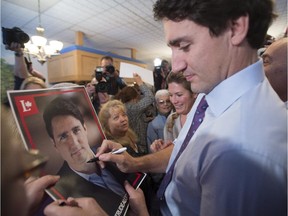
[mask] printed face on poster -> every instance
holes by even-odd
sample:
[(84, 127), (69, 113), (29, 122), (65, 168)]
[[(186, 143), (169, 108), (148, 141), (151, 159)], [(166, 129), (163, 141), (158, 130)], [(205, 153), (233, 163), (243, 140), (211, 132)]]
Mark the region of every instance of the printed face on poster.
[(38, 149), (41, 153), (49, 158), (48, 162), (44, 169), (44, 173), (55, 174), (59, 170), (63, 163), (63, 160), (59, 153), (55, 147), (55, 143), (48, 134), (44, 124), (43, 113), (47, 105), (52, 101), (58, 97), (64, 98), (74, 103), (78, 108), (82, 114), (87, 132), (87, 137), (89, 145), (94, 150), (100, 146), (105, 136), (103, 132), (97, 116), (84, 87), (79, 87), (55, 89), (48, 89), (28, 91), (9, 91), (8, 93), (11, 106), (14, 115), (24, 142), (26, 149)]

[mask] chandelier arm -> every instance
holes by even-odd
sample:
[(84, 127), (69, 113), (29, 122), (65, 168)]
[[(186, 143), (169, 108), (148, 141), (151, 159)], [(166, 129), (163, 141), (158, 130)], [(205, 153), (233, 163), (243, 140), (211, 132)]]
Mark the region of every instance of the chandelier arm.
[(30, 59), (30, 55), (31, 53), (32, 57), (37, 57), (37, 60), (42, 64), (46, 63), (47, 58), (51, 58), (51, 56), (58, 55), (60, 54), (60, 50), (62, 49), (63, 45), (63, 43), (59, 41), (51, 41), (50, 40), (49, 45), (46, 45), (47, 40), (44, 36), (44, 32), (45, 30), (41, 25), (41, 15), (40, 0), (38, 0), (38, 17), (39, 25), (36, 29), (37, 35), (31, 37), (31, 42), (26, 44), (25, 47), (24, 52), (28, 54)]
[(40, 0), (38, 0), (38, 15), (39, 27), (42, 27), (41, 22), (41, 15), (40, 4)]

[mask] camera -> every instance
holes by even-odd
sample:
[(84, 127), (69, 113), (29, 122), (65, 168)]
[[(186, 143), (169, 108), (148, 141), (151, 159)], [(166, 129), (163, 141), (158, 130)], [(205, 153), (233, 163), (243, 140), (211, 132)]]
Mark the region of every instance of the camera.
[[(107, 77), (105, 77), (105, 73), (103, 71), (103, 67), (97, 66), (95, 72), (95, 77), (98, 82), (99, 83), (95, 84), (95, 91), (98, 92), (108, 92), (109, 90), (109, 86), (110, 86), (108, 82), (106, 82), (110, 79), (107, 80)], [(102, 81), (102, 78), (104, 77), (106, 81)]]
[(30, 38), (29, 39), (29, 35), (24, 32), (19, 28), (18, 27), (14, 27), (11, 29), (2, 27), (2, 30), (3, 44), (6, 45), (10, 46), (12, 42), (15, 42), (21, 44), (21, 47), (24, 48), (24, 43), (28, 42)]
[(161, 73), (161, 68), (163, 67), (159, 66), (155, 66), (154, 70), (157, 75), (160, 75)]
[(112, 75), (113, 73), (114, 75), (115, 69), (113, 65), (108, 65), (106, 66), (105, 67), (105, 72), (106, 72)]
[(103, 81), (99, 82), (99, 83), (95, 85), (95, 91), (98, 92), (108, 93), (109, 89), (109, 83)]
[(101, 81), (103, 77), (108, 82), (111, 77), (115, 77), (114, 76), (115, 69), (113, 65), (108, 65), (104, 67), (98, 66), (96, 68), (95, 73), (95, 77), (99, 83)]

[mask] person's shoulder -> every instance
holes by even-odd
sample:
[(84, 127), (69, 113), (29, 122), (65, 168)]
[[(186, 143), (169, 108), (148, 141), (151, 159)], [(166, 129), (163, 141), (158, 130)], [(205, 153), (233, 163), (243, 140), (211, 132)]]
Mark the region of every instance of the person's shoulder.
[(161, 121), (161, 117), (159, 114), (157, 115), (156, 116), (151, 122), (148, 123), (152, 125), (151, 126), (155, 127), (155, 126), (159, 125), (159, 123), (163, 121)]

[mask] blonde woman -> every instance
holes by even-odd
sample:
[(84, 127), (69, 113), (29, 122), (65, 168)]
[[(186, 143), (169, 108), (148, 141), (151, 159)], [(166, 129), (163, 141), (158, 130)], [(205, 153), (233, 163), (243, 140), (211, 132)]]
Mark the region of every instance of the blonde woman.
[(106, 103), (102, 105), (98, 116), (107, 139), (115, 141), (128, 148), (128, 153), (134, 156), (139, 156), (138, 145), (138, 140), (137, 136), (134, 131), (130, 128), (129, 124), (129, 120), (127, 114), (125, 105), (121, 101), (117, 100), (111, 100)]

